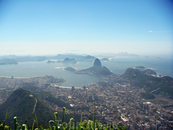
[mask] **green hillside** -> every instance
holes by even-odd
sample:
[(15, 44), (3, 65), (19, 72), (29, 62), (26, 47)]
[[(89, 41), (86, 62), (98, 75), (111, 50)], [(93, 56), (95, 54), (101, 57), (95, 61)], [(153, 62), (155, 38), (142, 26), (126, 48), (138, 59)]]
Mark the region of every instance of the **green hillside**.
[[(7, 113), (7, 115), (6, 122), (10, 122), (13, 121), (13, 117), (17, 115), (18, 121), (20, 124), (25, 122), (25, 120), (28, 120), (29, 125), (31, 126), (33, 121), (35, 117), (35, 113), (36, 113), (38, 121), (39, 124), (43, 124), (48, 125), (49, 120), (53, 118), (53, 115), (51, 111), (43, 102), (30, 92), (22, 89), (20, 88), (12, 93), (9, 97), (0, 107), (0, 120), (4, 120)], [(35, 106), (35, 110), (34, 108)]]
[(54, 97), (50, 92), (46, 91), (45, 92), (42, 88), (31, 86), (33, 85), (26, 85), (28, 86), (24, 86), (23, 89), (29, 91), (38, 97), (39, 99), (49, 101), (47, 102), (53, 103), (59, 106), (60, 107), (66, 107), (67, 109), (71, 109), (73, 108), (69, 105), (71, 104), (66, 103), (63, 101), (59, 99)]
[(160, 94), (164, 95), (173, 96), (173, 78), (167, 76), (165, 77), (154, 77), (146, 74), (141, 71), (140, 71), (137, 69), (128, 68), (123, 75), (123, 77), (129, 79), (133, 85), (138, 87), (143, 88), (148, 92), (154, 93), (156, 94)]

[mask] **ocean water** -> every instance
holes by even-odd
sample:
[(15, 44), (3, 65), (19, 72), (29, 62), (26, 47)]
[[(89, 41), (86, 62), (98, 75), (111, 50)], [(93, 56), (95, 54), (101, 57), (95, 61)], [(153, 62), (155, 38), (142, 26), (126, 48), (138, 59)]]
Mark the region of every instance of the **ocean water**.
[[(79, 62), (75, 65), (65, 65), (61, 63), (51, 63), (49, 64), (45, 62), (47, 61), (44, 61), (40, 62), (20, 62), (16, 65), (1, 65), (0, 68), (0, 76), (4, 76), (11, 77), (9, 76), (20, 77), (31, 77), (44, 76), (46, 75), (58, 77), (65, 79), (67, 81), (64, 83), (60, 85), (65, 86), (71, 87), (72, 86), (79, 87), (83, 87), (83, 86), (100, 80), (100, 78), (88, 75), (78, 74), (74, 74), (73, 72), (65, 71), (64, 68), (69, 66), (74, 68), (78, 70), (83, 69), (90, 68), (93, 64), (93, 62)], [(143, 66), (147, 68), (151, 68), (152, 69), (158, 73), (158, 75), (167, 76), (173, 77), (173, 61), (170, 59), (159, 59), (139, 58), (117, 59), (119, 58), (106, 62), (102, 62), (102, 65), (107, 67), (109, 69), (114, 73), (117, 74), (123, 74), (126, 70), (128, 68), (133, 68), (137, 66)]]
[(52, 63), (48, 64), (45, 60), (44, 62), (19, 62), (18, 65), (1, 65), (0, 68), (0, 76), (4, 76), (11, 77), (11, 76), (18, 77), (29, 77), (46, 76), (44, 75), (59, 77), (64, 79), (67, 81), (64, 83), (60, 85), (70, 87), (73, 86), (78, 87), (82, 87), (89, 84), (100, 80), (100, 78), (88, 75), (75, 74), (71, 72), (67, 71), (64, 70), (64, 67), (68, 67), (68, 65), (66, 65), (59, 63)]
[(126, 70), (128, 68), (133, 68), (139, 66), (145, 66), (143, 67), (148, 68), (153, 70), (159, 75), (164, 76), (168, 76), (173, 77), (173, 59), (163, 59), (147, 58), (131, 58), (127, 59), (116, 59), (110, 62), (111, 63), (107, 62), (103, 62), (102, 64), (111, 70), (113, 73), (118, 74), (123, 74)]

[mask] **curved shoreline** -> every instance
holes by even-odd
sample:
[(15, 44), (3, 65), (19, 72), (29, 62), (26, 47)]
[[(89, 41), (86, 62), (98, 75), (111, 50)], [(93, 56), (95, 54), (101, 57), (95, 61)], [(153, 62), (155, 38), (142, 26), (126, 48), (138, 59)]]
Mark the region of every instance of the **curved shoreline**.
[[(55, 85), (55, 87), (63, 88), (68, 89), (72, 89), (72, 87), (66, 86), (61, 86)], [(75, 89), (82, 89), (82, 87), (75, 87), (74, 85)]]

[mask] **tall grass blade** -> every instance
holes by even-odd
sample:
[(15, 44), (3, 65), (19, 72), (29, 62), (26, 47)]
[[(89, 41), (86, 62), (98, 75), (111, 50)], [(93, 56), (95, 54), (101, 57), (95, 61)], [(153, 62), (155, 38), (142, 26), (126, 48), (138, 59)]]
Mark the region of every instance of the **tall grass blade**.
[(14, 130), (17, 130), (17, 117), (15, 115), (14, 120)]
[(78, 130), (81, 130), (82, 126), (82, 119), (83, 113), (82, 111), (81, 116), (80, 123), (78, 127)]
[(94, 130), (95, 128), (95, 102), (94, 104)]
[(25, 124), (27, 130), (28, 128), (29, 130), (29, 125), (27, 119), (25, 121), (26, 126)]
[(36, 114), (36, 111), (35, 113), (35, 117), (37, 125), (37, 129), (38, 127), (38, 122)]
[(57, 122), (58, 113), (56, 112), (54, 112), (54, 116), (55, 120), (54, 119), (55, 130), (57, 130), (58, 129)]
[[(73, 118), (71, 118), (68, 124), (64, 122), (65, 120), (65, 111), (67, 111), (65, 107), (63, 109), (63, 119), (61, 123), (59, 125), (57, 121), (57, 120), (59, 117), (57, 112), (54, 113), (55, 120), (50, 120), (49, 123), (49, 128), (45, 129), (48, 130), (85, 130), (83, 129), (88, 130), (126, 130), (127, 128), (127, 126), (120, 126), (118, 123), (117, 126), (110, 124), (109, 124), (106, 126), (105, 126), (101, 123), (97, 122), (99, 121), (95, 119), (95, 117), (96, 109), (94, 105), (94, 121), (89, 120), (87, 121), (82, 121), (83, 115), (83, 111), (81, 114), (80, 122), (78, 126), (75, 125), (75, 119)], [(26, 119), (25, 124), (22, 124), (22, 127), (17, 121), (17, 117), (14, 117), (14, 130), (29, 130), (29, 126), (27, 121)], [(32, 125), (32, 130), (36, 129), (34, 130), (42, 130), (44, 129), (43, 126), (38, 126), (38, 123), (36, 113), (35, 114), (35, 118)], [(0, 121), (0, 130), (12, 130), (10, 126), (7, 125), (5, 121), (3, 122)], [(34, 125), (36, 125), (35, 122), (37, 123), (37, 126)], [(74, 115), (73, 116), (74, 118)]]
[(66, 108), (64, 106), (63, 108), (63, 112), (62, 123), (64, 123), (65, 117), (65, 112)]
[(80, 122), (82, 125), (82, 119), (83, 113), (82, 111), (81, 116)]
[(50, 120), (49, 123), (49, 130), (52, 130), (52, 128), (50, 124), (51, 122), (56, 123), (52, 120)]
[(64, 123), (65, 119), (65, 110), (68, 114), (68, 112), (64, 106), (63, 108), (63, 112), (62, 123)]
[(7, 118), (7, 112), (9, 111), (6, 111), (5, 122)]
[(76, 129), (75, 128), (74, 123), (74, 118), (71, 118), (69, 122), (70, 128), (72, 130)]
[(34, 130), (34, 125), (35, 121), (34, 119), (32, 126), (32, 130)]
[(25, 126), (26, 127), (24, 123), (22, 126), (22, 130), (25, 130)]

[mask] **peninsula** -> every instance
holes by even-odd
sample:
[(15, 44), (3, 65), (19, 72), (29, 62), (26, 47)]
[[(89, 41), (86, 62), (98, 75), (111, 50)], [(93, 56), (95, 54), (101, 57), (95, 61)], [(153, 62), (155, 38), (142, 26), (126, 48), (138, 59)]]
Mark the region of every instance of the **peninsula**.
[(85, 69), (80, 70), (76, 70), (73, 68), (69, 67), (65, 68), (65, 70), (70, 71), (72, 71), (78, 74), (88, 74), (96, 76), (105, 76), (113, 74), (112, 73), (109, 69), (104, 66), (102, 66), (100, 61), (97, 57), (94, 62), (93, 67), (92, 67)]

